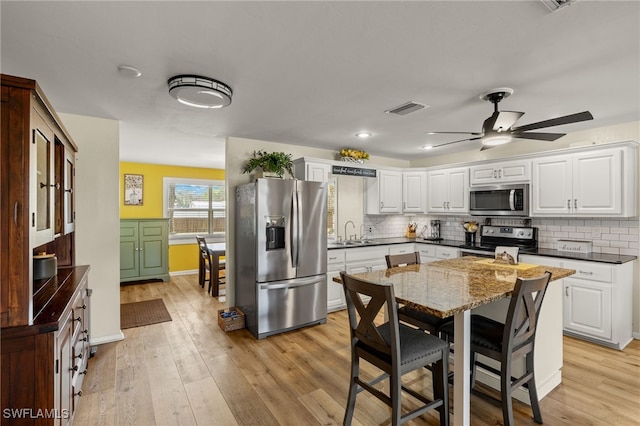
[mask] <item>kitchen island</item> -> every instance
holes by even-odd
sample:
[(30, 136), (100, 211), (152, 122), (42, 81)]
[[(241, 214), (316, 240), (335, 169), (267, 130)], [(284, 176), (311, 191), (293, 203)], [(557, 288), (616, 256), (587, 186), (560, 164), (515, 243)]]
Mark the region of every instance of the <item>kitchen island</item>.
[[(546, 271), (551, 271), (552, 277), (540, 313), (536, 338), (535, 358), (536, 384), (540, 400), (561, 382), (562, 354), (562, 287), (558, 281), (575, 273), (575, 270), (540, 265), (526, 264), (510, 265), (492, 264), (490, 259), (470, 257), (460, 258), (354, 274), (358, 278), (378, 283), (392, 284), (398, 302), (443, 318), (455, 317), (456, 335), (465, 337), (455, 341), (454, 424), (469, 424), (469, 350), (470, 316), (472, 311), (504, 322), (508, 305), (508, 299), (518, 277), (526, 279), (540, 276)], [(499, 390), (499, 377), (478, 368), (477, 380)], [(527, 389), (521, 388), (513, 396), (527, 404), (529, 400)], [(514, 363), (513, 374), (518, 375), (524, 366), (524, 359), (521, 364)], [(480, 361), (495, 365), (492, 361), (479, 357)], [(340, 278), (333, 278), (338, 283)]]

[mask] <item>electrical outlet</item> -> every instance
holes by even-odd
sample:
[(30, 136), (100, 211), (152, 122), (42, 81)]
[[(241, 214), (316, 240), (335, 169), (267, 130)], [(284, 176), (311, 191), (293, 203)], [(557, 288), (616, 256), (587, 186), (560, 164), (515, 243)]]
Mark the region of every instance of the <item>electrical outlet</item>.
[(373, 226), (369, 226), (368, 229), (368, 233), (371, 234), (374, 232), (374, 228)]

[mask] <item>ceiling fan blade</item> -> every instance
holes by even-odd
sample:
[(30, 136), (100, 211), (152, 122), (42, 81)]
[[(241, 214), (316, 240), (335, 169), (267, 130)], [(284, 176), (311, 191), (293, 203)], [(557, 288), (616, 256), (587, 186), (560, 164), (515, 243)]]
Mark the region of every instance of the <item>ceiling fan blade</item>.
[(593, 118), (592, 114), (588, 111), (578, 113), (569, 115), (526, 125), (518, 127), (512, 129), (512, 131), (517, 132), (522, 132), (561, 125), (591, 120)]
[(498, 131), (501, 129), (505, 131), (511, 128), (515, 122), (524, 114), (523, 112), (509, 111), (500, 111), (493, 125), (493, 130)]
[(535, 140), (548, 141), (554, 141), (567, 134), (563, 133), (551, 133), (529, 132), (512, 132), (512, 136), (515, 138)]
[(433, 146), (433, 148), (435, 148), (453, 144), (461, 142), (469, 141), (480, 140), (481, 138), (479, 135), (478, 137), (470, 138), (463, 139), (450, 142), (448, 142)]
[(430, 135), (441, 134), (462, 134), (477, 135), (481, 135), (481, 133), (479, 132), (427, 132), (426, 134)]

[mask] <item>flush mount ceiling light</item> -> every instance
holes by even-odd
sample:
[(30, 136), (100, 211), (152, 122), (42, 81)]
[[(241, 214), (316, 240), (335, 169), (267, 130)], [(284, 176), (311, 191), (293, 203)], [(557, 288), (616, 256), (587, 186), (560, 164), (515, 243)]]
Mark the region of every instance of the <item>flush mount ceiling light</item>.
[(222, 82), (206, 77), (194, 75), (180, 75), (172, 77), (168, 81), (169, 91), (170, 95), (182, 103), (189, 106), (201, 108), (223, 108), (231, 103), (233, 93), (231, 88)]
[(364, 139), (368, 138), (372, 136), (372, 133), (370, 132), (364, 131), (360, 131), (355, 134), (355, 136), (359, 138)]
[(512, 137), (510, 134), (506, 133), (503, 134), (499, 132), (490, 132), (489, 134), (485, 134), (481, 139), (483, 146), (496, 146), (506, 144), (512, 141)]

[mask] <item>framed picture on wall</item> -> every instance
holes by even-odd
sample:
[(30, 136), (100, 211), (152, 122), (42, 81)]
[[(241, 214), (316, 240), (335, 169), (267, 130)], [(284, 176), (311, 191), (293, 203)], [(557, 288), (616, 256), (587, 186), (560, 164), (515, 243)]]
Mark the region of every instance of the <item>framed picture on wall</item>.
[(143, 205), (143, 175), (133, 174), (124, 174), (124, 205), (135, 205), (139, 206)]

